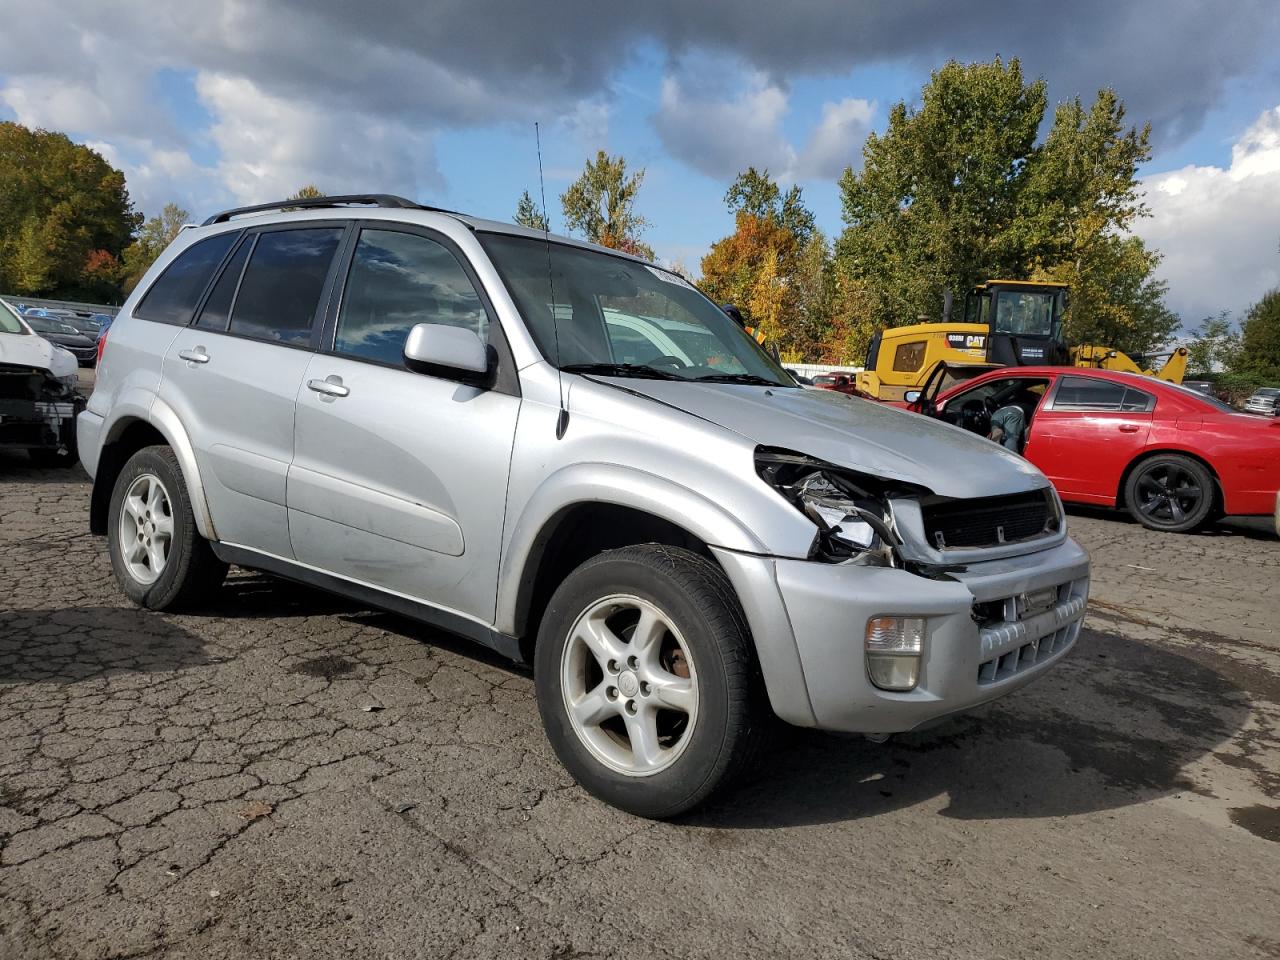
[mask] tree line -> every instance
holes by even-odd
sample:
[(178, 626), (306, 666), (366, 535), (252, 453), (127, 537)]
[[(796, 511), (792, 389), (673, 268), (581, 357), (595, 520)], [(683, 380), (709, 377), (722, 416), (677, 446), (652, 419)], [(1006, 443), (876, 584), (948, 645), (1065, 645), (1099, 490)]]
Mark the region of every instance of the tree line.
[[(781, 185), (768, 171), (748, 167), (730, 184), (723, 198), (735, 226), (701, 260), (699, 285), (714, 300), (736, 304), (789, 361), (859, 364), (876, 329), (941, 318), (948, 303), (959, 313), (967, 290), (987, 279), (1055, 280), (1071, 284), (1066, 333), (1072, 343), (1098, 343), (1140, 355), (1170, 341), (1180, 323), (1166, 304), (1166, 284), (1155, 276), (1160, 258), (1132, 229), (1147, 214), (1136, 171), (1150, 156), (1150, 127), (1127, 125), (1124, 106), (1113, 90), (1103, 88), (1089, 105), (1077, 98), (1058, 104), (1042, 138), (1049, 107), (1044, 81), (1025, 78), (1018, 59), (987, 63), (948, 63), (931, 75), (917, 103), (892, 106), (885, 131), (867, 136), (859, 166), (850, 164), (838, 181), (844, 229), (833, 239), (822, 234), (798, 184)], [(173, 203), (148, 220), (134, 210), (123, 175), (94, 151), (59, 134), (0, 121), (0, 290), (20, 295), (110, 301), (126, 295), (190, 217)], [(559, 198), (566, 231), (652, 260), (637, 202), (646, 172), (600, 150)], [(1193, 346), (1193, 372), (1224, 369), (1233, 375), (1280, 379), (1279, 292), (1255, 306), (1239, 331), (1224, 316), (1204, 321)], [(525, 190), (514, 213), (517, 224), (547, 230), (547, 215)], [(308, 184), (294, 198), (323, 195)]]
[[(700, 286), (711, 298), (739, 306), (750, 322), (778, 345), (784, 360), (860, 364), (872, 335), (880, 328), (941, 319), (949, 303), (959, 316), (965, 294), (981, 281), (1000, 278), (1067, 282), (1071, 291), (1065, 326), (1069, 342), (1103, 344), (1140, 356), (1170, 342), (1181, 322), (1166, 304), (1167, 285), (1155, 275), (1161, 258), (1132, 229), (1148, 212), (1141, 199), (1138, 167), (1150, 157), (1150, 127), (1126, 125), (1124, 105), (1112, 89), (1102, 89), (1088, 106), (1078, 97), (1058, 105), (1042, 139), (1048, 104), (1044, 81), (1025, 79), (1018, 59), (986, 63), (948, 63), (930, 76), (917, 106), (899, 103), (891, 109), (886, 131), (867, 137), (860, 167), (848, 166), (839, 181), (844, 229), (832, 243), (817, 227), (798, 184), (783, 188), (767, 171), (749, 167), (732, 182), (724, 197), (735, 231), (715, 242), (701, 262)], [(640, 234), (646, 221), (633, 210), (644, 170), (628, 174), (625, 159), (599, 152), (560, 199), (567, 230), (604, 245), (647, 254)], [(1267, 354), (1261, 331), (1272, 300), (1263, 300), (1234, 338), (1224, 317), (1195, 343), (1214, 344), (1213, 369), (1222, 368), (1228, 356), (1241, 377), (1280, 378), (1280, 350)], [(541, 230), (547, 219), (526, 191), (517, 205), (516, 222)], [(1193, 371), (1208, 347), (1193, 346)]]

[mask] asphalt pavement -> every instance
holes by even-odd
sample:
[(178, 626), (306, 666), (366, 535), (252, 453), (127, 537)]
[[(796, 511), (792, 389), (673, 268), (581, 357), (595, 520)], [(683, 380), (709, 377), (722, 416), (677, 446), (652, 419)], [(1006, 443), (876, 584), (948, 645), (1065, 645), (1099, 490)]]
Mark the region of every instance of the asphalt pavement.
[(798, 731), (783, 737), (751, 780), (722, 802), (674, 825), (640, 821), (593, 801), (558, 766), (540, 731), (529, 674), (458, 639), (282, 581), (236, 571), (208, 610), (179, 617), (130, 607), (113, 583), (103, 542), (86, 534), (88, 482), (78, 471), (36, 471), (18, 456), (0, 458), (0, 956), (7, 960), (136, 957), (244, 958), (929, 957), (1280, 958), (1280, 541), (1260, 523), (1227, 525), (1198, 536), (1157, 535), (1106, 512), (1072, 513), (1071, 530), (1094, 556), (1094, 600), (1078, 648), (1045, 679), (973, 715), (884, 744)]

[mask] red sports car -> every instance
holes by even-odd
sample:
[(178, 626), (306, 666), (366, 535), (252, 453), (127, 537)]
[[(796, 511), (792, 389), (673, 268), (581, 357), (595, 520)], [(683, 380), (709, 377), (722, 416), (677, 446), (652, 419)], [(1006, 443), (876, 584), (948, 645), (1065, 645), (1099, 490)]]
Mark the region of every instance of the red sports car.
[(821, 389), (825, 389), (848, 394), (857, 394), (855, 377), (844, 373), (815, 374), (811, 381), (813, 386)]
[(929, 383), (909, 408), (996, 439), (1017, 450), (1046, 474), (1065, 501), (1126, 508), (1144, 526), (1163, 531), (1186, 532), (1222, 515), (1272, 515), (1280, 531), (1280, 416), (1265, 419), (1245, 414), (1187, 388), (1133, 374), (1065, 367), (1004, 367), (952, 386), (932, 398)]

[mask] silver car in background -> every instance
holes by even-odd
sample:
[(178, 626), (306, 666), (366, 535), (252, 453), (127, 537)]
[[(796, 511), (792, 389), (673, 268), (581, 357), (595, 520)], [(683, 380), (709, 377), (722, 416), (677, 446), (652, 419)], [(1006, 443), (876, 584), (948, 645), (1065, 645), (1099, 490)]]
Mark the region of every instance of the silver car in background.
[(1022, 458), (956, 427), (833, 392), (802, 389), (731, 319), (679, 275), (614, 251), (380, 196), (299, 201), (226, 212), (182, 233), (144, 278), (109, 330), (94, 393), (79, 421), (80, 455), (93, 478), (91, 529), (106, 536), (117, 581), (134, 602), (159, 610), (208, 601), (232, 563), (297, 579), (439, 626), (533, 665), (541, 721), (561, 762), (596, 797), (646, 817), (673, 817), (706, 800), (748, 762), (773, 714), (791, 724), (881, 736), (916, 729), (1009, 693), (1043, 674), (1075, 644), (1087, 597), (1089, 560), (1068, 536), (1060, 501), (1043, 475)]
[(1245, 412), (1254, 413), (1270, 416), (1276, 415), (1278, 402), (1280, 404), (1280, 388), (1260, 387), (1248, 399), (1244, 406)]

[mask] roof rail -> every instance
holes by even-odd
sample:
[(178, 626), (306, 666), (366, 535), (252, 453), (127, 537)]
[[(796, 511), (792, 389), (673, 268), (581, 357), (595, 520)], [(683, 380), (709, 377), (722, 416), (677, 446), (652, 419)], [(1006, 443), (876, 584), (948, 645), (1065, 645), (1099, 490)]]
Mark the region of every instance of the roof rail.
[(224, 223), (238, 216), (275, 210), (292, 209), (325, 208), (350, 205), (362, 205), (386, 208), (405, 208), (423, 209), (418, 203), (399, 196), (384, 194), (363, 194), (359, 195), (343, 195), (311, 198), (289, 199), (263, 204), (234, 208), (217, 213), (203, 222), (202, 226)]

